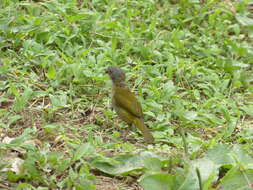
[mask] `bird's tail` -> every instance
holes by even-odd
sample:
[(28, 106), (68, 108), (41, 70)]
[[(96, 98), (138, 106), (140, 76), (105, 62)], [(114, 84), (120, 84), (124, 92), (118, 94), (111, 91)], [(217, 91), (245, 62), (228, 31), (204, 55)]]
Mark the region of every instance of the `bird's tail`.
[(134, 123), (139, 130), (141, 131), (144, 138), (147, 143), (152, 143), (154, 142), (154, 138), (150, 131), (149, 130), (145, 125), (143, 121), (138, 118), (139, 119), (136, 119), (135, 118)]

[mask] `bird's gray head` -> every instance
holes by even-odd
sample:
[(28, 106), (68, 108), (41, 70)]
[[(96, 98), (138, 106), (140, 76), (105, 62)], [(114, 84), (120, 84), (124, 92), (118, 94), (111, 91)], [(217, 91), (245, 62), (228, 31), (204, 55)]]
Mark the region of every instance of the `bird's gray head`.
[(109, 74), (110, 77), (114, 84), (115, 83), (124, 83), (125, 79), (125, 75), (123, 71), (123, 70), (118, 67), (114, 66), (111, 66), (107, 68), (105, 72), (108, 74)]

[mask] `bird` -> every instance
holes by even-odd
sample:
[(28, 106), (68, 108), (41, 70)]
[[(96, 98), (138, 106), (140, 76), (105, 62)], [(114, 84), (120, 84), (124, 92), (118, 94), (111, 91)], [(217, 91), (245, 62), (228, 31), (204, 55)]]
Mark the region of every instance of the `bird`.
[(147, 127), (144, 123), (144, 116), (142, 110), (141, 104), (138, 101), (135, 96), (130, 90), (127, 86), (125, 82), (126, 79), (125, 74), (121, 68), (114, 66), (109, 66), (105, 71), (110, 77), (112, 81), (112, 106), (113, 108), (116, 112), (120, 119), (121, 119), (130, 125), (133, 125), (137, 127), (141, 132), (143, 136), (145, 141), (148, 143), (152, 143), (154, 142), (154, 138), (151, 133)]

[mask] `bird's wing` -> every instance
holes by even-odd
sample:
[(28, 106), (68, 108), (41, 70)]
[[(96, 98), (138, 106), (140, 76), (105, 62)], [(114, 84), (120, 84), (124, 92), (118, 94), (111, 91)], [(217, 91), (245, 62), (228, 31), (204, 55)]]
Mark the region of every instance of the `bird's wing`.
[(120, 87), (115, 87), (114, 91), (114, 95), (113, 97), (115, 101), (115, 104), (126, 110), (137, 117), (141, 118), (143, 117), (143, 113), (142, 110), (141, 105), (138, 101), (134, 95), (128, 88)]

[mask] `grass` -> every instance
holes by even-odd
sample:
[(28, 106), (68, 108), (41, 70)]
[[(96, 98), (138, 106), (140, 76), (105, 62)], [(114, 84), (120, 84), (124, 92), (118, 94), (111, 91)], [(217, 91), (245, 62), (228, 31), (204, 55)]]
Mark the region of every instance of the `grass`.
[[(125, 1), (121, 0), (111, 1), (102, 0), (92, 1), (60, 0), (40, 1), (1, 0), (0, 5), (0, 164), (0, 188), (7, 189), (143, 189), (228, 189), (251, 188), (253, 183), (252, 169), (253, 101), (253, 40), (253, 27), (252, 2), (245, 0), (236, 2), (214, 0), (203, 3), (194, 0), (168, 1)], [(134, 129), (130, 129), (125, 123), (118, 119), (110, 104), (111, 83), (104, 71), (109, 65), (117, 65), (126, 72), (128, 85), (134, 91), (142, 105), (145, 117), (145, 122), (150, 128), (156, 140), (154, 145), (145, 144), (141, 135)]]

